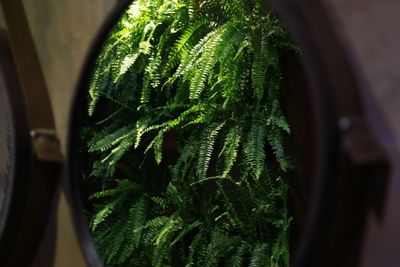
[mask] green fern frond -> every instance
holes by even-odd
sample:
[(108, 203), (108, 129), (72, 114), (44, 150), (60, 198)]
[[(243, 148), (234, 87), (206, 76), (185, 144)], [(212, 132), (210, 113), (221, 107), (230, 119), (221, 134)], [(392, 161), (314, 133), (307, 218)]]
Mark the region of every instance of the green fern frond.
[(201, 226), (202, 226), (203, 223), (201, 221), (197, 220), (193, 222), (183, 227), (183, 228), (177, 236), (171, 243), (171, 246), (175, 245), (176, 243), (180, 241), (189, 233), (195, 229)]
[(166, 255), (169, 255), (169, 252), (173, 238), (176, 232), (180, 231), (182, 227), (182, 220), (179, 218), (171, 217), (170, 219), (160, 231), (157, 235), (154, 242), (155, 246), (153, 254), (152, 261), (153, 266), (158, 267), (163, 266), (163, 262)]
[(224, 145), (221, 152), (220, 151), (220, 155), (224, 154), (224, 168), (222, 176), (225, 177), (229, 174), (232, 169), (233, 166), (236, 161), (238, 154), (238, 149), (241, 142), (242, 134), (242, 128), (238, 126), (235, 126), (230, 129), (226, 136), (225, 140)]
[(264, 243), (260, 244), (257, 244), (253, 250), (251, 254), (250, 263), (249, 267), (254, 267), (269, 266), (268, 247), (268, 245)]
[(200, 232), (195, 235), (195, 236), (189, 247), (189, 255), (188, 255), (185, 267), (193, 267), (197, 261), (197, 257), (200, 253), (200, 255), (204, 254), (205, 248), (205, 243), (203, 239), (203, 234), (204, 233)]
[(199, 143), (198, 139), (198, 136), (191, 136), (187, 141), (186, 139), (185, 145), (180, 153), (180, 155), (176, 163), (172, 169), (172, 177), (174, 180), (178, 180), (182, 177), (184, 177), (185, 169), (186, 171), (189, 166), (191, 161), (195, 156), (198, 150)]
[(129, 227), (131, 234), (133, 234), (133, 239), (130, 239), (133, 244), (134, 244), (137, 249), (140, 245), (142, 231), (138, 229), (140, 229), (147, 222), (147, 218), (149, 213), (149, 206), (146, 197), (141, 197), (139, 201), (133, 205), (134, 206), (130, 209), (128, 218), (128, 222), (132, 221), (132, 228)]
[(91, 224), (90, 222), (90, 227), (92, 231), (95, 231), (99, 224), (100, 224), (105, 221), (105, 220), (113, 211), (115, 207), (116, 203), (117, 202), (111, 202), (106, 205), (99, 211), (96, 214), (92, 219)]
[(126, 55), (124, 58), (120, 67), (119, 73), (117, 79), (119, 79), (125, 74), (126, 74), (129, 69), (133, 66), (140, 55), (140, 53), (138, 52), (134, 52), (134, 53)]
[(89, 89), (89, 97), (90, 97), (89, 101), (88, 112), (89, 116), (92, 116), (96, 107), (96, 105), (100, 97), (99, 89), (100, 89), (98, 85), (101, 80), (100, 79), (101, 77), (99, 72), (98, 64), (96, 64), (96, 69), (92, 75), (92, 78), (90, 82)]
[(235, 206), (229, 198), (224, 188), (220, 182), (217, 182), (218, 190), (219, 188), (218, 193), (222, 196), (222, 200), (226, 208), (226, 214), (230, 223), (229, 228), (234, 229), (238, 229), (243, 230), (244, 228), (244, 224), (236, 211)]
[(243, 243), (238, 247), (233, 255), (229, 260), (228, 262), (228, 266), (233, 267), (242, 267), (244, 264), (245, 256), (249, 251), (250, 246), (245, 242), (241, 242)]
[(204, 18), (204, 17), (199, 19), (195, 22), (190, 25), (182, 34), (171, 49), (171, 51), (168, 57), (166, 65), (166, 71), (170, 70), (176, 66), (179, 62), (179, 58), (183, 58), (187, 55), (189, 48), (190, 50), (190, 46), (188, 42), (193, 35), (195, 31), (196, 31), (201, 27), (207, 23), (207, 18)]
[[(82, 139), (87, 141), (89, 154), (86, 158), (91, 169), (84, 173), (89, 193), (99, 184), (94, 195), (89, 197), (90, 205), (88, 210), (95, 243), (105, 263), (110, 267), (133, 266), (193, 267), (220, 266), (289, 266), (288, 230), (291, 220), (286, 206), (287, 187), (282, 177), (291, 164), (286, 151), (286, 136), (291, 132), (281, 104), (284, 88), (281, 57), (291, 46), (286, 33), (273, 14), (262, 10), (261, 1), (227, 0), (136, 0), (122, 17), (106, 41), (95, 67), (89, 87), (89, 124), (93, 124)], [(168, 170), (163, 162), (170, 154), (164, 142), (173, 131), (179, 153), (175, 164)], [(154, 159), (147, 154), (154, 151)]]
[(169, 207), (170, 203), (169, 199), (162, 197), (157, 196), (153, 196), (152, 198), (151, 196), (151, 199), (156, 205), (165, 210)]
[(188, 56), (182, 58), (182, 59), (177, 69), (173, 75), (170, 79), (168, 79), (167, 83), (172, 83), (178, 78), (182, 76), (186, 76), (187, 74), (192, 68), (195, 64), (204, 49), (204, 45), (218, 33), (218, 30), (214, 30), (209, 33), (196, 44), (190, 51), (188, 55)]
[(112, 263), (116, 258), (121, 248), (125, 242), (126, 238), (125, 233), (124, 235), (123, 231), (119, 231), (114, 233), (111, 240), (110, 240), (113, 245), (110, 248), (106, 253), (104, 256), (106, 256), (105, 258), (105, 262), (108, 263)]
[(106, 198), (109, 197), (115, 197), (122, 194), (128, 194), (132, 192), (136, 192), (142, 190), (142, 187), (136, 183), (126, 179), (122, 179), (124, 180), (117, 180), (117, 187), (112, 189), (103, 190), (95, 193), (89, 197), (89, 200)]
[(154, 152), (155, 162), (156, 160), (157, 164), (160, 164), (162, 159), (162, 147), (164, 134), (165, 130), (160, 130), (156, 136), (150, 143), (147, 148), (146, 147), (145, 154), (151, 148), (153, 148)]
[(184, 196), (181, 195), (177, 187), (171, 182), (167, 185), (166, 194), (171, 204), (177, 206), (184, 206), (185, 203)]
[(210, 242), (207, 247), (206, 255), (203, 259), (203, 266), (211, 267), (218, 266), (222, 262), (225, 257), (230, 254), (230, 253), (234, 247), (235, 241), (223, 232), (218, 229), (214, 229), (211, 233), (211, 238)]
[(197, 180), (197, 181), (190, 183), (190, 186), (194, 186), (195, 185), (204, 183), (208, 181), (229, 181), (234, 182), (234, 181), (231, 177), (227, 176), (210, 176), (205, 178)]
[[(216, 30), (216, 32), (204, 45), (203, 51), (201, 56), (195, 64), (198, 65), (194, 69), (193, 79), (190, 80), (190, 99), (198, 99), (203, 91), (206, 85), (207, 80), (211, 71), (213, 67), (216, 63), (218, 58), (216, 54), (216, 50), (219, 44), (221, 43), (223, 34), (227, 30), (225, 25)], [(186, 79), (189, 80), (189, 78), (186, 74)]]
[(201, 143), (200, 146), (197, 165), (197, 173), (198, 179), (203, 179), (206, 177), (208, 168), (209, 168), (209, 165), (214, 148), (214, 145), (219, 132), (222, 128), (226, 122), (222, 122), (224, 123), (213, 124), (210, 128), (206, 130)]
[[(124, 234), (126, 242), (129, 242), (129, 244), (121, 247), (118, 252), (118, 256), (117, 263), (122, 263), (126, 262), (128, 258), (132, 255), (141, 244), (142, 232), (141, 228), (146, 223), (149, 213), (148, 208), (148, 202), (146, 196), (140, 198), (137, 202), (133, 204), (132, 208), (129, 209), (129, 213), (127, 218), (123, 226), (120, 230)], [(136, 231), (135, 229), (140, 229)]]
[(128, 125), (121, 128), (106, 135), (103, 135), (97, 136), (90, 141), (88, 145), (89, 148), (89, 152), (100, 151), (106, 151), (110, 149), (114, 146), (118, 144), (122, 140), (127, 137), (132, 135), (134, 132), (134, 128), (132, 125)]
[(158, 233), (160, 229), (166, 225), (171, 219), (170, 217), (166, 216), (158, 216), (160, 217), (155, 217), (155, 218), (148, 221), (146, 223), (143, 227), (140, 227), (136, 229), (134, 229), (135, 232), (140, 231), (144, 229), (151, 233), (150, 236), (148, 233), (148, 241), (152, 241), (150, 242), (145, 242), (148, 243), (153, 243), (157, 233)]
[(254, 51), (254, 55), (252, 69), (252, 83), (255, 95), (259, 104), (260, 100), (261, 101), (264, 95), (264, 91), (266, 83), (266, 58), (264, 57), (264, 53), (263, 48), (261, 32), (260, 31), (256, 31), (254, 43), (255, 47)]
[(92, 169), (89, 175), (89, 177), (107, 177), (108, 173), (108, 167), (104, 165), (101, 161), (94, 161), (92, 165)]
[(131, 192), (139, 191), (140, 187), (135, 183), (131, 181), (127, 180), (117, 180), (118, 184), (116, 188), (112, 189), (105, 190), (97, 192), (90, 197), (91, 200), (98, 199), (111, 198), (112, 200), (101, 207), (95, 214), (92, 219), (90, 223), (90, 227), (92, 231), (95, 231), (99, 225), (106, 221), (106, 219), (110, 216), (124, 204), (128, 197)]
[(250, 165), (252, 169), (256, 179), (259, 179), (261, 175), (264, 170), (265, 154), (265, 139), (266, 135), (265, 130), (265, 126), (261, 123), (257, 122), (253, 122), (251, 126), (250, 131), (247, 138), (247, 141), (244, 147), (244, 151), (247, 161)]
[(156, 88), (160, 85), (160, 81), (161, 77), (160, 74), (161, 56), (158, 54), (154, 55), (153, 55), (147, 60), (149, 61), (144, 73), (144, 78), (142, 90), (141, 95), (141, 103), (148, 103), (150, 99), (151, 93), (151, 89), (155, 89)]
[(284, 171), (286, 171), (291, 166), (289, 160), (286, 155), (284, 150), (282, 137), (277, 133), (274, 135), (270, 135), (267, 137), (268, 141), (272, 148), (275, 156), (280, 168)]
[(123, 139), (118, 146), (111, 150), (107, 156), (100, 161), (108, 167), (108, 171), (106, 177), (112, 177), (114, 174), (118, 163), (121, 159), (131, 148), (134, 144), (134, 137), (135, 133), (132, 133), (132, 135), (130, 135)]
[(142, 135), (149, 131), (152, 130), (153, 130), (154, 127), (149, 127), (151, 123), (151, 118), (145, 117), (136, 122), (136, 138), (134, 143), (134, 147), (137, 148), (141, 142)]
[(285, 133), (290, 134), (290, 128), (287, 121), (280, 108), (279, 102), (275, 99), (272, 103), (268, 116), (267, 124), (270, 126), (274, 126), (280, 129), (285, 132)]

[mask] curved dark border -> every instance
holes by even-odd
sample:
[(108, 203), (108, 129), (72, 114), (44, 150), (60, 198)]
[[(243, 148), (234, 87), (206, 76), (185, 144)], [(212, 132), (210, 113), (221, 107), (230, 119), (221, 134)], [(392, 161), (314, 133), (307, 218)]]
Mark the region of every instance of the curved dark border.
[[(315, 139), (313, 145), (313, 159), (315, 163), (313, 173), (314, 179), (313, 194), (305, 229), (296, 251), (293, 266), (344, 266), (340, 260), (335, 259), (336, 254), (351, 246), (357, 247), (360, 241), (360, 232), (363, 228), (362, 216), (355, 212), (354, 218), (345, 217), (341, 221), (338, 216), (347, 216), (362, 204), (363, 189), (357, 182), (345, 180), (359, 177), (358, 173), (354, 173), (353, 168), (344, 154), (341, 147), (342, 135), (337, 124), (341, 117), (362, 117), (363, 113), (358, 93), (359, 87), (354, 77), (354, 71), (348, 59), (348, 52), (334, 26), (329, 19), (329, 15), (319, 1), (308, 3), (298, 4), (299, 1), (275, 0), (270, 3), (287, 24), (289, 32), (302, 51), (304, 67), (311, 86), (309, 94), (314, 115), (314, 126), (311, 130)], [(68, 151), (68, 184), (71, 196), (71, 200), (74, 210), (74, 223), (87, 261), (90, 266), (103, 266), (92, 243), (89, 232), (83, 216), (81, 200), (79, 192), (79, 162), (72, 160), (77, 158), (78, 128), (81, 122), (77, 117), (87, 110), (80, 104), (86, 102), (86, 93), (90, 77), (96, 58), (99, 53), (104, 40), (123, 12), (132, 1), (124, 0), (118, 4), (101, 29), (91, 49), (75, 95), (70, 124)], [(347, 246), (340, 243), (329, 244), (330, 238), (334, 238), (338, 231), (340, 236), (339, 241), (348, 241)], [(348, 199), (356, 201), (348, 207), (344, 206), (342, 202)], [(345, 255), (355, 256), (357, 252), (351, 251)], [(343, 220), (347, 220), (351, 222), (343, 226)], [(346, 235), (351, 230), (356, 230), (354, 234)], [(341, 236), (341, 230), (346, 236)], [(343, 184), (349, 187), (344, 189)]]
[[(54, 152), (59, 158), (52, 155), (47, 158), (41, 156), (41, 150), (38, 145), (34, 150), (32, 143), (39, 138), (46, 139), (40, 132), (53, 133), (55, 124), (49, 96), (39, 60), (26, 15), (22, 0), (0, 0), (6, 25), (6, 31), (1, 30), (1, 69), (5, 74), (3, 78), (6, 84), (6, 89), (9, 96), (16, 134), (15, 174), (11, 200), (11, 207), (7, 220), (7, 224), (0, 242), (0, 266), (30, 266), (36, 254), (46, 226), (58, 182), (62, 162), (58, 144), (54, 143)], [(51, 134), (54, 142), (57, 138)]]
[[(374, 162), (369, 166), (354, 163), (343, 145), (347, 133), (338, 125), (341, 119), (355, 119), (359, 121), (365, 120), (365, 111), (361, 101), (363, 96), (359, 70), (355, 64), (350, 45), (342, 35), (343, 31), (333, 17), (331, 9), (322, 0), (310, 1), (272, 0), (271, 4), (287, 24), (288, 29), (296, 43), (300, 46), (303, 56), (303, 63), (309, 80), (311, 84), (310, 91), (312, 107), (315, 113), (313, 133), (317, 138), (313, 144), (315, 161), (313, 192), (304, 231), (296, 250), (293, 265), (298, 266), (358, 266), (363, 239), (368, 198), (367, 189), (370, 185), (368, 179), (371, 175), (368, 171), (382, 167)], [(378, 171), (385, 176), (384, 168)]]
[[(21, 230), (21, 218), (23, 218), (25, 210), (25, 204), (28, 198), (28, 190), (27, 186), (30, 174), (31, 152), (31, 147), (28, 123), (22, 91), (17, 72), (7, 38), (5, 31), (0, 31), (0, 70), (3, 74), (6, 93), (10, 104), (11, 114), (13, 118), (11, 126), (14, 128), (15, 147), (14, 166), (11, 189), (10, 205), (2, 235), (0, 238), (0, 264), (2, 265), (11, 257), (16, 254), (15, 251), (18, 245), (16, 241), (21, 239), (19, 233)], [(31, 257), (37, 244), (31, 242), (30, 238), (24, 241), (32, 246), (25, 254), (26, 258)]]
[(59, 179), (60, 163), (40, 161), (34, 155), (30, 133), (32, 125), (31, 119), (38, 117), (44, 125), (53, 125), (52, 114), (49, 114), (45, 117), (40, 117), (40, 114), (35, 113), (35, 109), (29, 110), (29, 104), (36, 102), (44, 109), (51, 110), (48, 99), (39, 97), (31, 99), (26, 95), (35, 96), (37, 87), (22, 87), (20, 73), (16, 65), (15, 55), (9, 43), (9, 36), (4, 31), (0, 31), (0, 69), (10, 104), (11, 113), (13, 117), (12, 126), (15, 132), (15, 148), (13, 185), (11, 191), (10, 208), (7, 217), (4, 230), (0, 238), (0, 266), (29, 266), (36, 254), (45, 229), (53, 199), (56, 185)]
[(82, 198), (79, 189), (81, 185), (78, 177), (80, 177), (80, 163), (76, 159), (78, 158), (79, 128), (82, 124), (83, 115), (87, 112), (86, 106), (81, 103), (87, 103), (87, 90), (96, 60), (101, 51), (104, 42), (113, 28), (125, 11), (134, 0), (120, 0), (103, 24), (95, 38), (84, 65), (83, 71), (80, 77), (77, 90), (76, 89), (72, 106), (69, 127), (67, 150), (67, 188), (73, 210), (73, 217), (75, 229), (78, 235), (81, 247), (88, 266), (93, 267), (101, 267), (103, 264), (92, 242), (86, 219), (83, 214)]

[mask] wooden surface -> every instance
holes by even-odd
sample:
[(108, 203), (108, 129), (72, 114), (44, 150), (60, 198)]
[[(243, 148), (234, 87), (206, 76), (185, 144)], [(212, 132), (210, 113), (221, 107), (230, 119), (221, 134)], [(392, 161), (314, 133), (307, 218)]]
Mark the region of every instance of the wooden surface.
[(2, 12), (2, 10), (0, 7), (0, 28), (5, 28), (5, 25), (4, 16)]
[(35, 1), (37, 0), (24, 0), (28, 20), (37, 49), (49, 91), (53, 107), (59, 137), (64, 149), (66, 140), (67, 128), (69, 113), (71, 102), (79, 75), (87, 53), (94, 36), (105, 19), (115, 4), (117, 0), (88, 0), (84, 1), (74, 0), (67, 1), (47, 0)]
[(371, 98), (363, 100), (366, 106), (373, 107), (367, 115), (374, 123), (370, 125), (374, 133), (381, 136), (382, 144), (391, 159), (391, 170), (385, 198), (385, 207), (382, 219), (371, 213), (368, 219), (367, 228), (362, 255), (363, 261), (361, 266), (393, 266), (394, 262), (400, 263), (400, 218), (399, 214), (400, 192), (400, 165), (398, 161), (400, 157), (400, 92), (399, 88), (400, 82), (400, 36), (399, 32), (400, 24), (399, 14), (400, 8), (400, 1), (392, 0), (375, 1), (371, 0), (357, 1), (333, 0), (325, 0), (326, 4), (333, 11), (332, 15), (338, 26), (351, 51), (353, 63), (358, 69), (361, 83), (365, 92)]
[[(25, 0), (24, 5), (31, 31), (38, 54), (51, 100), (57, 132), (61, 142), (63, 152), (65, 153), (70, 109), (75, 90), (86, 55), (99, 29), (115, 5), (116, 1), (106, 0), (92, 0), (84, 1), (74, 0), (68, 1), (46, 0), (41, 1)], [(60, 190), (53, 207), (53, 215), (48, 224), (48, 228), (34, 265), (39, 267), (54, 266), (58, 267), (65, 266), (84, 267), (86, 263), (76, 234), (66, 193)], [(0, 12), (0, 27), (4, 29), (5, 23)]]

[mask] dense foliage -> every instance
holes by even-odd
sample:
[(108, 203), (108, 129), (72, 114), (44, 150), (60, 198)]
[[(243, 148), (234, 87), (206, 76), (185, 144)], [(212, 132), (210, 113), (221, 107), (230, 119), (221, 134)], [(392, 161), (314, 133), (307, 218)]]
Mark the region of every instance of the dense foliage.
[(89, 112), (91, 119), (83, 137), (87, 140), (89, 154), (86, 158), (94, 167), (84, 180), (86, 189), (98, 191), (91, 195), (87, 211), (95, 242), (107, 266), (289, 266), (288, 230), (291, 219), (287, 209), (287, 187), (282, 177), (290, 164), (285, 152), (284, 140), (290, 130), (280, 105), (283, 85), (280, 56), (293, 48), (281, 26), (274, 15), (265, 11), (259, 1), (237, 0), (136, 0), (113, 30), (99, 57), (90, 88)]

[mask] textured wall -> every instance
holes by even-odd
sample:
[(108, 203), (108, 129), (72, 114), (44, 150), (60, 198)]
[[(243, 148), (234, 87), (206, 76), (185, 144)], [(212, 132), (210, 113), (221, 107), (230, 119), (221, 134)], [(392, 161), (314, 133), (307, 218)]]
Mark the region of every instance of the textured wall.
[(88, 0), (84, 1), (76, 0), (65, 1), (49, 0), (23, 0), (34, 40), (38, 50), (40, 60), (43, 67), (46, 82), (48, 86), (56, 120), (56, 126), (58, 130), (61, 141), (65, 144), (67, 120), (69, 113), (70, 103), (84, 59), (96, 31), (102, 23), (105, 16), (112, 8), (116, 2), (115, 0)]
[[(400, 1), (392, 0), (377, 1), (373, 0), (357, 0), (353, 1), (339, 0), (324, 0), (331, 9), (338, 25), (342, 30), (342, 37), (347, 39), (350, 45), (353, 63), (358, 69), (365, 92), (369, 94), (373, 102), (366, 102), (365, 105), (370, 106), (376, 105), (378, 109), (369, 111), (368, 116), (374, 119), (374, 132), (385, 137), (385, 146), (392, 160), (390, 178), (385, 201), (386, 206), (383, 217), (380, 219), (373, 215), (369, 217), (365, 239), (362, 266), (393, 266), (394, 262), (400, 262), (399, 250), (400, 246), (400, 218), (398, 211), (400, 199), (400, 167), (398, 160), (400, 156), (398, 152), (400, 147), (400, 95), (399, 91), (400, 79), (400, 37), (399, 33), (400, 21), (398, 13), (400, 9)], [(390, 129), (393, 135), (386, 135), (385, 126)]]
[(0, 28), (5, 28), (5, 24), (4, 19), (2, 12), (2, 10), (0, 7)]
[(400, 135), (400, 110), (399, 106), (400, 100), (400, 95), (398, 92), (398, 86), (400, 83), (400, 40), (398, 32), (400, 27), (400, 20), (397, 13), (400, 9), (400, 1), (386, 0), (381, 1), (367, 0), (345, 1), (347, 0), (326, 0), (330, 5), (336, 16), (337, 21), (342, 27), (343, 35), (353, 47), (352, 52), (364, 75), (365, 82), (367, 82), (369, 88), (365, 88), (374, 96), (392, 127)]
[[(54, 112), (56, 126), (64, 151), (65, 147), (70, 105), (83, 63), (88, 50), (100, 26), (115, 5), (116, 0), (71, 0), (67, 1), (51, 0), (23, 0), (34, 41), (37, 48), (41, 65), (42, 65)], [(46, 266), (53, 261), (56, 267), (80, 267), (86, 265), (75, 234), (66, 195), (61, 193), (56, 204), (54, 218), (56, 226), (54, 232), (49, 232), (42, 248), (37, 266)], [(55, 255), (49, 255), (49, 247), (55, 244)]]

